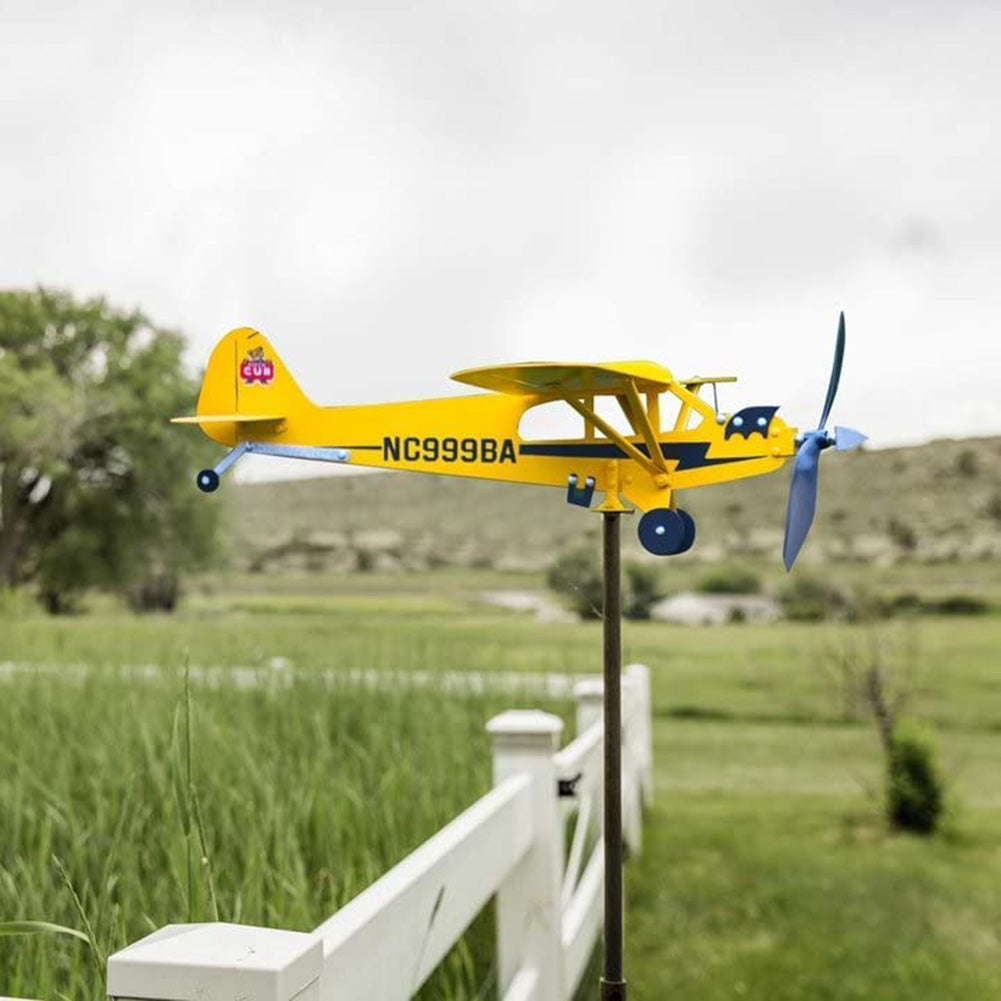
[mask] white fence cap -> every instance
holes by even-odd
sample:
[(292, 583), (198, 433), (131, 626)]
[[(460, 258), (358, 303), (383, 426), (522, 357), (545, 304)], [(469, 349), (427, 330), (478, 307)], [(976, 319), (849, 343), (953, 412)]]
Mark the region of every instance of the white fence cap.
[(166, 1001), (240, 1001), (285, 1001), (312, 996), (303, 992), (319, 978), (323, 959), (322, 940), (312, 934), (221, 923), (169, 925), (110, 957), (108, 964), (108, 994), (114, 998)]
[(572, 690), (574, 698), (580, 700), (590, 700), (603, 701), (604, 697), (604, 679), (599, 677), (581, 679), (575, 683)]
[(563, 722), (558, 716), (539, 710), (509, 710), (492, 718), (488, 723), (486, 728), (493, 741), (495, 748), (503, 747), (513, 750), (537, 753), (541, 750), (554, 750), (558, 744), (559, 738), (563, 728)]

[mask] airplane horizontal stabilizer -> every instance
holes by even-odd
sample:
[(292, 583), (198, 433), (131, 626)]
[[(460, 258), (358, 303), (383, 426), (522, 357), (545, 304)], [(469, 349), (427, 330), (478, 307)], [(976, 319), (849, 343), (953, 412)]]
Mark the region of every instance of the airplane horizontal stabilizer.
[(284, 415), (255, 414), (239, 413), (229, 414), (211, 414), (175, 417), (171, 419), (171, 423), (188, 424), (223, 423), (273, 423), (282, 421), (286, 419)]

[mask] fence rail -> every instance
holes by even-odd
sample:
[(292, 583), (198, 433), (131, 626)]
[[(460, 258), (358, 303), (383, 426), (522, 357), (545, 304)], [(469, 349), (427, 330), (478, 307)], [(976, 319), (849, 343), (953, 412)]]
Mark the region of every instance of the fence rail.
[[(568, 1001), (580, 983), (601, 929), (603, 900), (603, 843), (600, 829), (603, 768), (602, 683), (589, 677), (575, 684), (577, 737), (558, 751), (563, 725), (558, 717), (536, 710), (510, 710), (486, 724), (493, 744), (494, 788), (313, 931), (304, 933), (220, 923), (169, 925), (112, 956), (108, 962), (108, 995), (121, 1001), (404, 1001), (419, 989), (490, 898), (496, 896), (496, 968), (502, 1001)], [(644, 665), (632, 665), (623, 672), (623, 812), (625, 841), (634, 855), (642, 848), (642, 808), (653, 792), (649, 671)], [(575, 826), (566, 851), (568, 822)]]

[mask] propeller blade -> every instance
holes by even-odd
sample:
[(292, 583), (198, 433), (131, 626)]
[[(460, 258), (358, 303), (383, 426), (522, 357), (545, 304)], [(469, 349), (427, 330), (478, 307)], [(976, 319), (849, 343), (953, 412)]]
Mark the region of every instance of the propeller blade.
[(818, 476), (819, 458), (826, 436), (821, 432), (814, 432), (808, 436), (800, 447), (796, 456), (790, 490), (783, 547), (783, 560), (787, 571), (791, 569), (808, 534), (814, 518), (818, 488)]
[(855, 429), (835, 426), (835, 448), (839, 451), (846, 451), (856, 448), (867, 440), (867, 436)]
[(840, 315), (836, 344), (836, 349), (826, 398), (821, 418), (817, 426), (820, 430), (825, 428), (837, 392), (841, 374), (845, 345), (845, 320), (843, 310)]

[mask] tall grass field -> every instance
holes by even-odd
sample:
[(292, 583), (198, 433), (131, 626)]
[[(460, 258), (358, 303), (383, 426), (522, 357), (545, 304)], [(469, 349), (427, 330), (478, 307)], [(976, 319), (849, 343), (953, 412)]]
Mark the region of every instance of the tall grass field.
[[(46, 934), (0, 938), (0, 978), (4, 991), (31, 997), (101, 998), (106, 955), (169, 921), (223, 920), (309, 931), (489, 788), (490, 752), (483, 723), (511, 701), (494, 697), (447, 698), (431, 689), (375, 690), (300, 680), (275, 690), (263, 675), (260, 688), (195, 686), (187, 696), (182, 674), (156, 680), (123, 679), (111, 672), (72, 679), (46, 675), (5, 681), (2, 691), (5, 744), (0, 799), (3, 863), (0, 873), (0, 912), (4, 920), (41, 919), (80, 930), (89, 941)], [(427, 998), (475, 997), (490, 985), (490, 921), (485, 917), (420, 994)]]

